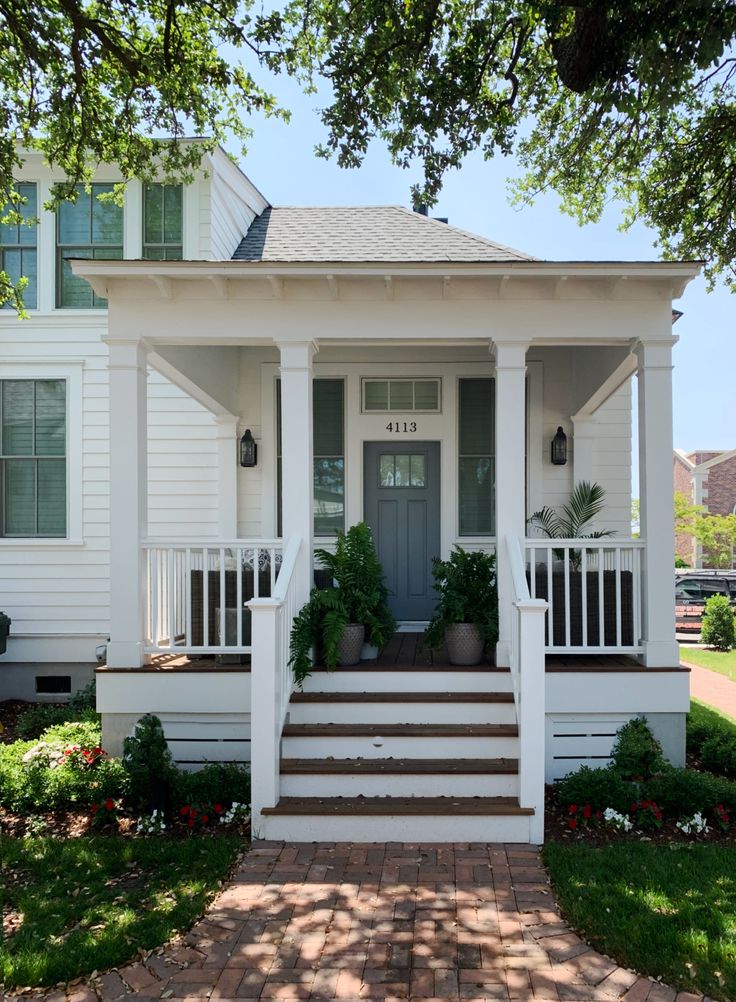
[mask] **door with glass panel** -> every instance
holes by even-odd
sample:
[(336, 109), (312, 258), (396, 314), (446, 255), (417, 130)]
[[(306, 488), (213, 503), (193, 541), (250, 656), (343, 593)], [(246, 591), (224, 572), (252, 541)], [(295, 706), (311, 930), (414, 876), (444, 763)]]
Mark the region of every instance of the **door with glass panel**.
[(390, 593), (389, 604), (394, 615), (399, 621), (425, 621), (431, 617), (436, 600), (431, 573), (432, 558), (440, 554), (440, 444), (436, 442), (368, 442), (364, 448), (364, 519), (371, 527)]

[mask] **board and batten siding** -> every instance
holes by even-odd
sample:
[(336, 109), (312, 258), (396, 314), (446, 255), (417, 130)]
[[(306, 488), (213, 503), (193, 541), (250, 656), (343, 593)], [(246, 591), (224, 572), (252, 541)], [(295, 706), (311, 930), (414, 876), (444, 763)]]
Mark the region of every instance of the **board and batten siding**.
[[(3, 326), (0, 330), (1, 349), (0, 378), (52, 378), (71, 373), (68, 436), (70, 454), (77, 453), (79, 462), (68, 459), (70, 509), (81, 504), (81, 512), (69, 510), (69, 528), (75, 538), (60, 540), (0, 540), (0, 608), (12, 618), (7, 661), (94, 661), (95, 646), (107, 638), (109, 615), (109, 409), (107, 349), (101, 340), (106, 328), (90, 318), (44, 324), (35, 320)], [(205, 409), (158, 374), (152, 373), (149, 382), (149, 456), (150, 480), (149, 513), (151, 534), (197, 538), (217, 536), (216, 453), (214, 419)], [(75, 385), (81, 389), (82, 401), (71, 399)], [(81, 436), (81, 447), (73, 448), (72, 436)]]

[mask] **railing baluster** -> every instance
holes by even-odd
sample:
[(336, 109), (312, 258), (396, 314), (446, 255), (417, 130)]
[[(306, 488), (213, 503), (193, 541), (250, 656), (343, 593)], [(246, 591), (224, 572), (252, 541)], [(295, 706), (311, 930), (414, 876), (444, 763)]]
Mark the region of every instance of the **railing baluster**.
[(587, 547), (581, 547), (581, 600), (582, 622), (582, 647), (587, 649), (588, 643), (587, 601)]
[(601, 545), (598, 549), (598, 594), (599, 616), (599, 630), (598, 645), (601, 649), (605, 647), (605, 638), (604, 617), (605, 613), (604, 590), (604, 550)]
[(253, 570), (254, 580), (254, 598), (260, 598), (260, 575), (259, 573), (260, 569), (259, 562), (260, 552), (258, 548), (254, 547), (252, 551)]
[(173, 650), (174, 646), (175, 616), (174, 607), (174, 549), (169, 549), (167, 555), (167, 607), (168, 629), (168, 646), (169, 650)]
[(622, 647), (622, 605), (621, 582), (621, 548), (617, 547), (615, 551), (615, 583), (616, 605), (616, 643), (617, 647)]
[(202, 560), (203, 570), (203, 645), (205, 647), (209, 646), (210, 639), (209, 630), (209, 550), (205, 545), (202, 550), (203, 556)]
[(238, 547), (234, 550), (236, 555), (235, 561), (236, 569), (236, 643), (239, 648), (243, 646), (242, 626), (243, 624), (243, 592), (242, 588), (243, 570), (243, 552), (242, 548)]
[(565, 645), (568, 649), (571, 645), (571, 619), (570, 596), (570, 550), (565, 546), (563, 564), (565, 607)]
[(546, 551), (547, 571), (547, 595), (548, 609), (547, 613), (548, 635), (549, 647), (554, 648), (554, 611), (553, 590), (552, 551), (551, 547), (547, 547)]
[(224, 647), (227, 643), (227, 628), (226, 624), (227, 616), (227, 596), (226, 581), (225, 558), (225, 551), (224, 547), (220, 547), (219, 552), (219, 579), (220, 583), (219, 596), (219, 640), (218, 647)]
[(184, 612), (185, 620), (185, 642), (187, 647), (192, 647), (192, 642), (191, 602), (191, 578), (192, 574), (191, 557), (191, 550), (188, 546), (185, 551), (185, 608)]

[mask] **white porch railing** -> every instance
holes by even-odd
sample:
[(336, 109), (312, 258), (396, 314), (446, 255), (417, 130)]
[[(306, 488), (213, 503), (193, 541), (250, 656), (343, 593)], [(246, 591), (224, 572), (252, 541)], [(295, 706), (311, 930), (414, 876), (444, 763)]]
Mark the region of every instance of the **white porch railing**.
[(282, 567), (282, 540), (196, 541), (147, 541), (142, 544), (146, 554), (145, 653), (247, 654), (251, 652), (251, 619), (245, 605), (252, 598), (273, 595)]
[(642, 650), (642, 590), (641, 583), (642, 555), (645, 545), (643, 540), (526, 538), (525, 544), (527, 573), (531, 598), (542, 598), (549, 603), (545, 642), (548, 653), (639, 654)]
[(535, 813), (530, 822), (530, 842), (540, 843), (544, 840), (545, 718), (545, 646), (544, 642), (545, 614), (549, 605), (544, 600), (531, 598), (525, 572), (522, 545), (518, 539), (506, 537), (507, 551), (513, 584), (512, 625), (510, 644), (510, 664), (519, 735), (519, 806), (534, 808)]
[(251, 746), (254, 752), (251, 759), (251, 790), (253, 833), (258, 838), (257, 826), (262, 808), (275, 806), (279, 801), (280, 781), (280, 749), (281, 737), (293, 688), (293, 674), (288, 664), (291, 626), (301, 604), (297, 589), (297, 578), (294, 572), (302, 543), (297, 537), (289, 540), (284, 550), (283, 561), (274, 592), (270, 598), (255, 598), (247, 604), (252, 614), (253, 646), (251, 662)]

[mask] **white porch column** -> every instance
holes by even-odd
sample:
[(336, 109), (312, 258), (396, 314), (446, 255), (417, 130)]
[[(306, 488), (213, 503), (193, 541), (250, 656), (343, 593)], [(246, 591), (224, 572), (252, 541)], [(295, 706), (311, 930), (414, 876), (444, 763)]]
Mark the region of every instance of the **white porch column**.
[(279, 342), (281, 383), (282, 518), (282, 534), (285, 541), (294, 536), (305, 542), (300, 551), (295, 570), (295, 583), (298, 605), (306, 601), (312, 586), (313, 542), (313, 455), (312, 432), (312, 359), (316, 349), (314, 342)]
[(218, 521), (218, 532), (220, 540), (233, 540), (237, 538), (237, 511), (238, 469), (237, 440), (237, 417), (228, 414), (215, 417), (217, 452)]
[(638, 361), (639, 469), (641, 509), (641, 535), (644, 540), (642, 593), (643, 601), (643, 663), (653, 667), (673, 667), (679, 663), (679, 652), (675, 637), (674, 591), (674, 526), (672, 472), (672, 346), (675, 340), (640, 341), (635, 348)]
[(594, 482), (594, 444), (596, 421), (592, 416), (588, 415), (579, 416), (572, 416), (573, 428), (573, 477), (575, 486), (582, 481)]
[(496, 475), (495, 480), (497, 556), (497, 576), (499, 607), (499, 638), (496, 650), (496, 661), (499, 666), (509, 666), (511, 653), (512, 603), (515, 598), (507, 547), (503, 541), (508, 537), (523, 539), (526, 533), (525, 468), (526, 407), (525, 395), (527, 342), (495, 342), (492, 347), (496, 371)]
[(147, 368), (145, 347), (139, 340), (107, 340), (109, 352), (110, 444), (110, 639), (107, 652), (107, 662), (110, 667), (140, 667), (145, 663), (144, 644), (145, 563), (141, 543), (147, 532), (148, 489), (147, 484)]

